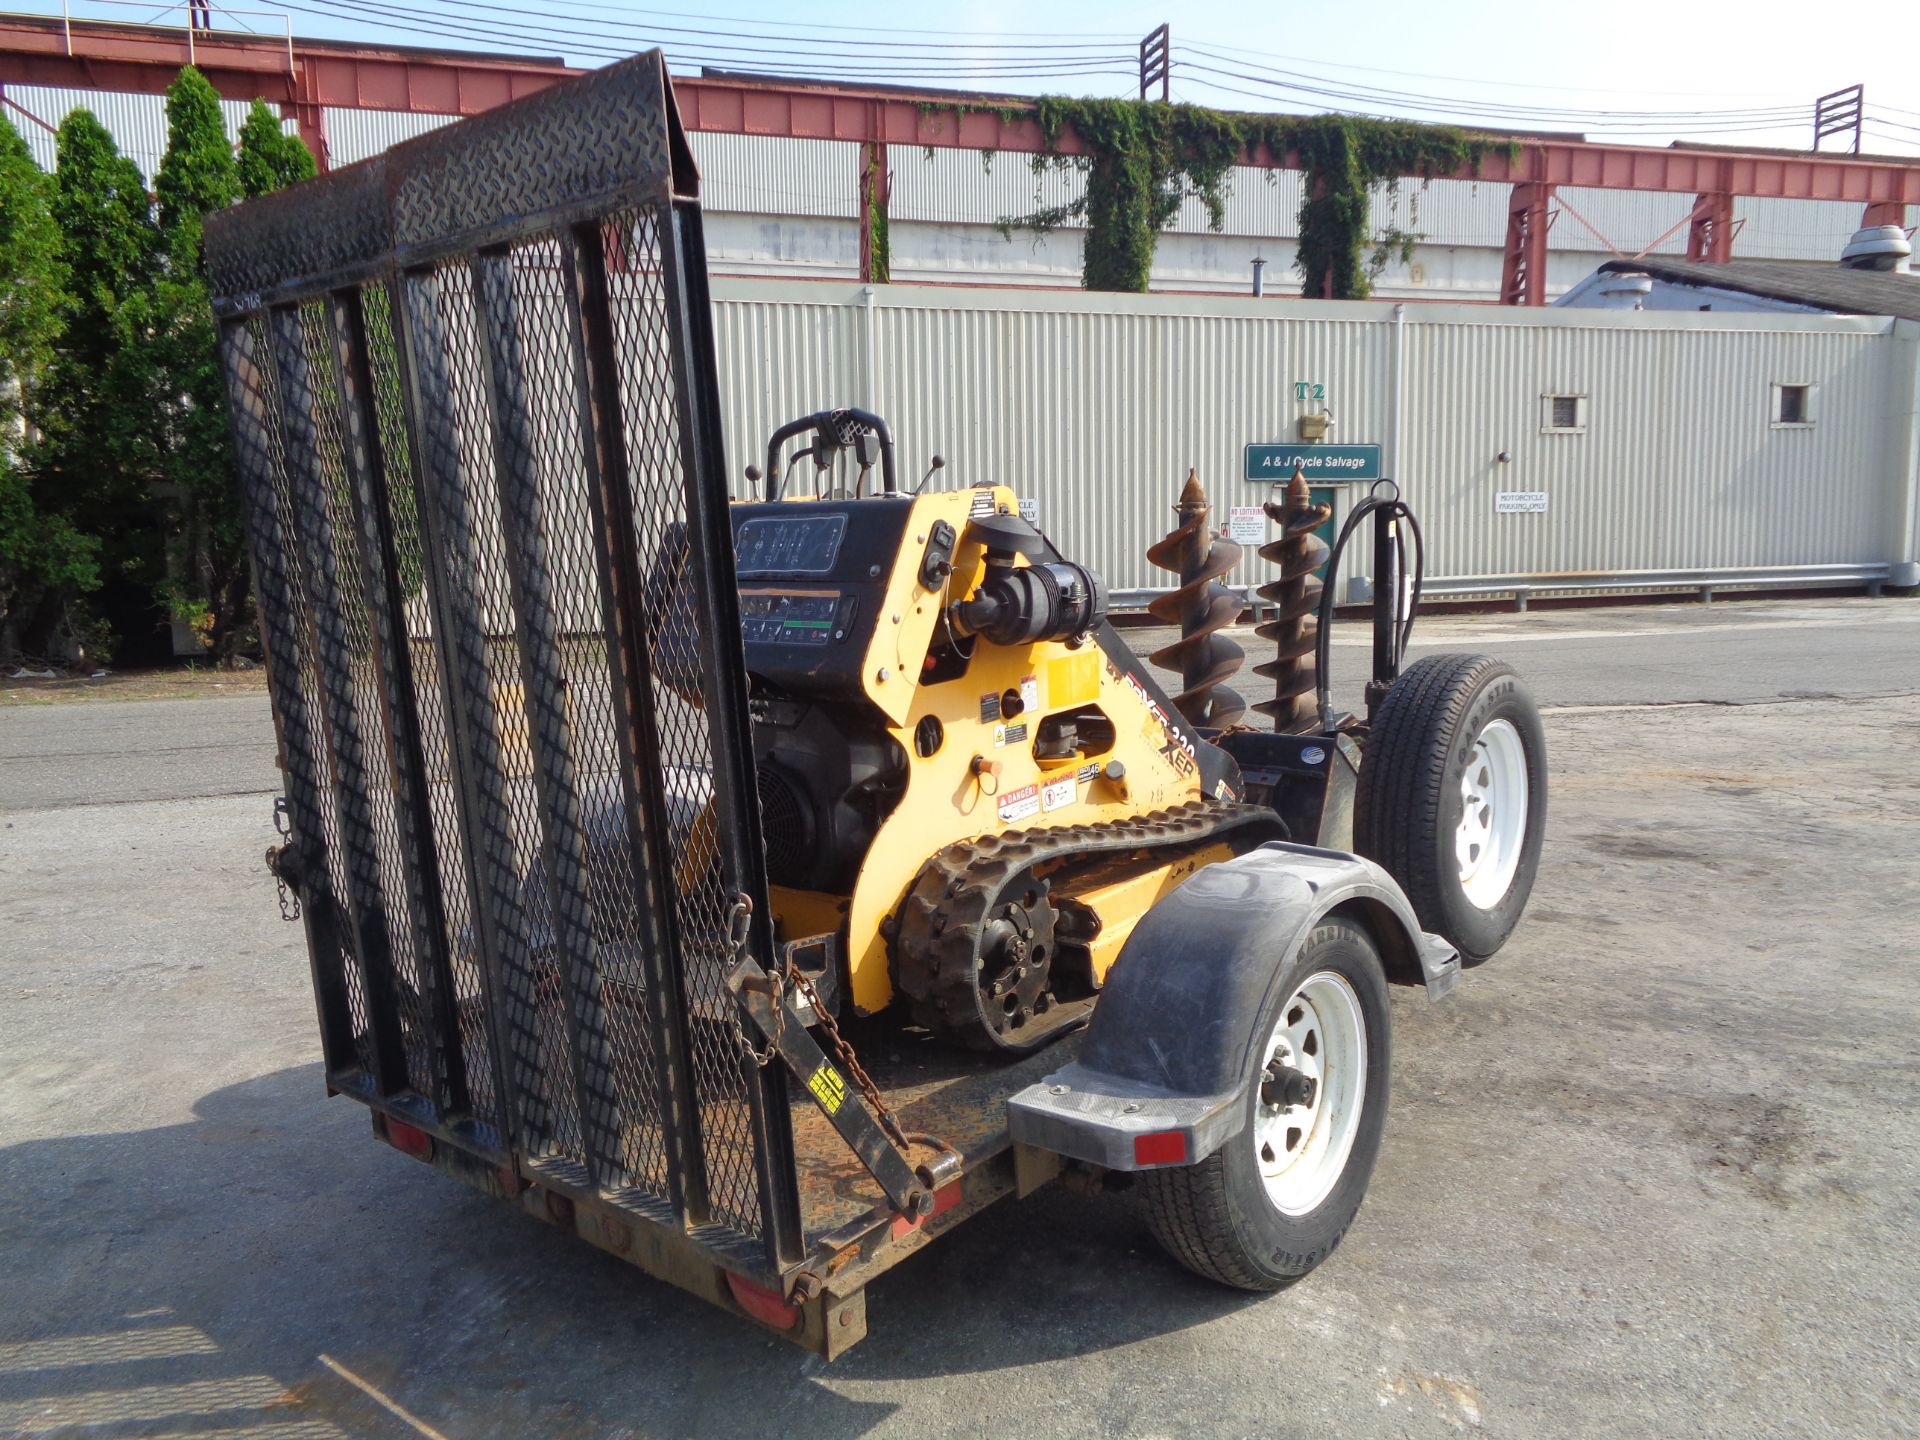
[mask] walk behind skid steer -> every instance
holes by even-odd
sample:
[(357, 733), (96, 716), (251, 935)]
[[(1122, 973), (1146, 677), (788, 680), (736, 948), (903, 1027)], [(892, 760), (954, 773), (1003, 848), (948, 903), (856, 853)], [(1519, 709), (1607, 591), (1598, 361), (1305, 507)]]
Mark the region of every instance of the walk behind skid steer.
[[(858, 411), (827, 411), (782, 428), (767, 447), (763, 500), (732, 504), (724, 478), (697, 178), (657, 52), (601, 70), (207, 221), (207, 247), (285, 781), (270, 865), (307, 938), (328, 1089), (368, 1104), (378, 1138), (682, 1287), (834, 1356), (865, 1334), (864, 1285), (990, 1202), (1062, 1178), (1082, 1190), (1132, 1187), (1175, 1256), (1229, 1285), (1277, 1289), (1326, 1257), (1356, 1212), (1379, 1146), (1387, 1094), (1387, 980), (1443, 992), (1519, 918), (1541, 841), (1543, 745), (1526, 693), (1492, 661), (1429, 658), (1392, 683), (1407, 624), (1389, 605), (1372, 725), (1321, 712), (1312, 733), (1202, 732), (1172, 703), (1106, 621), (1103, 583), (1026, 522), (1003, 484), (907, 494), (884, 421)], [(800, 484), (780, 452), (803, 441)]]

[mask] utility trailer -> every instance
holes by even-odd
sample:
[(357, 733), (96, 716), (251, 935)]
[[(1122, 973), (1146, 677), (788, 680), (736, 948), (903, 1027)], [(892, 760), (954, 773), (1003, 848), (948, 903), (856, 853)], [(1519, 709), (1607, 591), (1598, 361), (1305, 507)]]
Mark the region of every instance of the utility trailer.
[[(1519, 915), (1539, 846), (1542, 750), (1524, 691), (1491, 661), (1383, 681), (1382, 731), (1401, 696), (1398, 755), (1371, 790), (1352, 726), (1303, 735), (1202, 733), (1171, 705), (1104, 622), (1104, 587), (1021, 521), (1004, 486), (910, 496), (894, 482), (891, 440), (876, 416), (826, 411), (776, 435), (764, 503), (733, 504), (724, 478), (697, 176), (658, 53), (609, 67), (207, 221), (207, 252), (285, 783), (269, 865), (306, 932), (328, 1090), (363, 1102), (387, 1144), (831, 1358), (865, 1334), (865, 1284), (987, 1204), (1067, 1175), (1089, 1186), (1141, 1180), (1169, 1249), (1201, 1273), (1260, 1290), (1298, 1278), (1338, 1242), (1369, 1178), (1385, 1106), (1387, 978), (1446, 992), (1460, 965), (1443, 910), (1465, 894), (1447, 859), (1471, 827), (1456, 802), (1412, 840), (1392, 826), (1403, 880), (1351, 852), (1354, 804), (1377, 833), (1428, 770), (1467, 795), (1489, 733), (1512, 731), (1520, 791), (1476, 953), (1491, 953)], [(883, 493), (781, 498), (777, 441), (805, 433), (817, 464), (882, 443)], [(850, 766), (835, 737), (881, 757), (824, 799), (801, 792)], [(896, 874), (901, 833), (875, 826), (921, 814), (928, 843)], [(973, 692), (998, 666), (1015, 679), (975, 717)], [(1194, 1208), (1202, 1171), (1239, 1199)], [(763, 798), (794, 804), (763, 827)], [(859, 878), (826, 875), (842, 851)]]

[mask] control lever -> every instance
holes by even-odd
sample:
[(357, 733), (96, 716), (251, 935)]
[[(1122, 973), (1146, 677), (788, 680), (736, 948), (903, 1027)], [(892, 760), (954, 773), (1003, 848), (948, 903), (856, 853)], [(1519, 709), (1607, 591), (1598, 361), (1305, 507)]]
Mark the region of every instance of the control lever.
[(932, 457), (927, 473), (915, 487), (914, 494), (918, 495), (936, 472), (944, 468), (946, 463), (943, 457), (937, 454)]

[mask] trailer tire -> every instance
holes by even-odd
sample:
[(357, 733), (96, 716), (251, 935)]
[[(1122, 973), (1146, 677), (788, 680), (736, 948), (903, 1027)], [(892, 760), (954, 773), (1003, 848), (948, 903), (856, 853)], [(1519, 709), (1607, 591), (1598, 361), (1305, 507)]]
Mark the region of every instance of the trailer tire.
[[(1163, 1248), (1188, 1269), (1225, 1285), (1256, 1292), (1274, 1292), (1306, 1276), (1338, 1246), (1357, 1213), (1375, 1165), (1383, 1133), (1389, 1090), (1390, 1032), (1386, 983), (1377, 947), (1365, 928), (1344, 918), (1318, 924), (1288, 962), (1261, 1021), (1246, 1101), (1246, 1127), (1196, 1165), (1144, 1172), (1140, 1185), (1148, 1225)], [(1268, 1105), (1265, 1084), (1271, 1059), (1302, 1056), (1318, 1078), (1315, 1100), (1301, 1107)], [(1295, 1133), (1300, 1135), (1295, 1160), (1273, 1148)], [(1296, 1131), (1285, 1123), (1291, 1118), (1310, 1122)], [(1306, 1047), (1299, 1039), (1309, 1034), (1318, 1042)]]
[(1530, 898), (1545, 832), (1547, 793), (1546, 746), (1539, 713), (1529, 692), (1509, 666), (1490, 657), (1464, 653), (1426, 656), (1404, 671), (1384, 696), (1366, 742), (1355, 795), (1354, 839), (1357, 852), (1378, 862), (1401, 884), (1424, 928), (1442, 935), (1459, 950), (1464, 964), (1476, 964), (1496, 953), (1514, 930)]

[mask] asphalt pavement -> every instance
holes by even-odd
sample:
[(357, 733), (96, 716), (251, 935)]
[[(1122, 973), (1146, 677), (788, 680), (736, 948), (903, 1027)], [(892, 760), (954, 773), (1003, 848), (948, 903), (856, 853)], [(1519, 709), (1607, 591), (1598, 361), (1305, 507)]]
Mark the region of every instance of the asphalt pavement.
[[(1887, 695), (1920, 689), (1920, 600), (1786, 600), (1543, 610), (1524, 614), (1434, 615), (1419, 621), (1408, 659), (1439, 651), (1486, 650), (1516, 667), (1543, 707), (1625, 704), (1740, 703), (1837, 695)], [(272, 722), (264, 693), (256, 690), (228, 699), (74, 703), (0, 708), (0, 810), (276, 792)], [(1337, 624), (1330, 668), (1338, 707), (1358, 711), (1370, 664), (1370, 629), (1363, 620)], [(1263, 644), (1246, 625), (1223, 631), (1246, 650), (1248, 671), (1232, 682), (1249, 701), (1263, 698), (1262, 681), (1250, 673)], [(1147, 655), (1173, 638), (1171, 629), (1127, 628), (1124, 634), (1135, 650)], [(1162, 681), (1177, 691), (1179, 677), (1161, 669)]]
[[(1357, 1223), (1333, 1258), (1292, 1291), (1256, 1298), (1203, 1283), (1160, 1255), (1128, 1199), (1043, 1192), (991, 1208), (873, 1286), (867, 1340), (830, 1366), (374, 1143), (361, 1107), (324, 1096), (300, 929), (282, 924), (259, 855), (271, 839), (272, 737), (262, 698), (67, 704), (0, 711), (0, 1436), (430, 1437), (853, 1436), (1896, 1436), (1920, 1432), (1920, 1074), (1911, 1037), (1920, 989), (1920, 603), (1890, 599), (1565, 611), (1438, 620), (1420, 647), (1493, 649), (1521, 669), (1548, 710), (1553, 820), (1534, 904), (1511, 944), (1440, 1004), (1395, 992), (1394, 1095), (1382, 1160)], [(1357, 684), (1367, 660), (1358, 631), (1334, 647)]]

